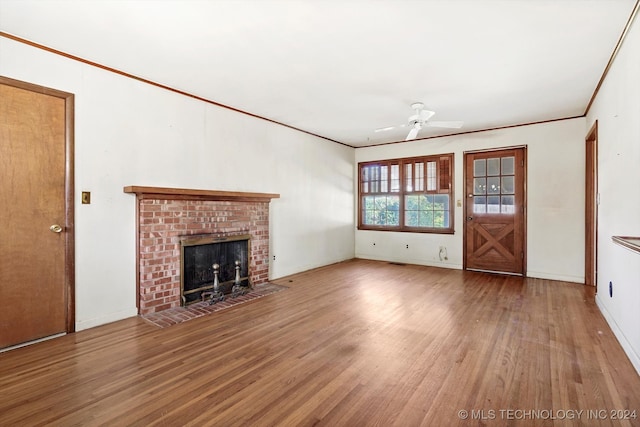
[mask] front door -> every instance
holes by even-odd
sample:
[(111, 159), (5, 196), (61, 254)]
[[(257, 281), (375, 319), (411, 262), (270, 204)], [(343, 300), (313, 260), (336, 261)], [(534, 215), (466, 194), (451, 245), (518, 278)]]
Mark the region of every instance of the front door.
[(465, 208), (464, 263), (465, 269), (517, 274), (524, 276), (526, 272), (525, 233), (525, 147), (501, 150), (470, 153), (465, 153), (465, 183), (466, 199)]
[(73, 330), (73, 268), (72, 149), (71, 121), (73, 95), (0, 77), (0, 168), (2, 176), (0, 180), (0, 198), (2, 205), (0, 212), (0, 349)]

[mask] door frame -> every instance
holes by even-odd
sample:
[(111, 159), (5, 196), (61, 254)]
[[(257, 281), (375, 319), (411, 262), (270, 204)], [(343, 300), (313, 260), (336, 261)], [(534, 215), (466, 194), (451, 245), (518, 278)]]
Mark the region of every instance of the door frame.
[(594, 286), (597, 294), (597, 253), (598, 231), (598, 125), (598, 121), (596, 120), (587, 134), (585, 141), (585, 285)]
[[(498, 152), (508, 150), (523, 149), (523, 195), (522, 236), (523, 251), (522, 268), (522, 277), (527, 277), (527, 180), (528, 170), (527, 166), (528, 162), (527, 151), (527, 145), (519, 145), (517, 146), (512, 146), (492, 148), (477, 150), (463, 151), (463, 158), (463, 222), (463, 270), (467, 270), (467, 227), (466, 220), (467, 210), (469, 201), (466, 193), (467, 173), (467, 159), (469, 154), (474, 154)], [(504, 274), (515, 274), (513, 273), (501, 273)]]
[(65, 185), (64, 193), (65, 211), (64, 237), (65, 241), (65, 258), (64, 263), (65, 291), (66, 333), (75, 332), (75, 233), (74, 208), (74, 94), (6, 77), (0, 75), (0, 84), (14, 87), (63, 99), (65, 103)]

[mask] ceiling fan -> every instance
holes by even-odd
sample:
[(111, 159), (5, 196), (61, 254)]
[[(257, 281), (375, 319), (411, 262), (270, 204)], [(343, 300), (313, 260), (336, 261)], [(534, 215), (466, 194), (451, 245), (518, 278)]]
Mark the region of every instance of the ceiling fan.
[(376, 129), (375, 132), (380, 132), (402, 127), (409, 127), (411, 128), (405, 140), (406, 141), (412, 140), (416, 138), (419, 131), (424, 127), (436, 127), (457, 129), (462, 127), (463, 123), (462, 121), (428, 121), (435, 113), (435, 112), (424, 109), (424, 104), (420, 102), (412, 103), (411, 106), (415, 113), (408, 118), (408, 123), (397, 126), (393, 126)]

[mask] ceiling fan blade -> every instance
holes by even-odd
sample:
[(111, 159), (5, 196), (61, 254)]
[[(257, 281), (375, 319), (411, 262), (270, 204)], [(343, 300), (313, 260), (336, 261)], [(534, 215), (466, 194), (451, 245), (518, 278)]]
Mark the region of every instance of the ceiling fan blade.
[(413, 127), (410, 131), (405, 140), (406, 141), (412, 140), (416, 138), (418, 133), (420, 129), (420, 127)]
[(425, 125), (431, 127), (452, 128), (460, 128), (464, 125), (462, 121), (430, 121), (425, 124)]
[(376, 129), (375, 128), (374, 132), (382, 132), (391, 130), (404, 127), (407, 125), (405, 124), (401, 124), (403, 125), (385, 127)]
[(419, 119), (422, 121), (426, 121), (430, 119), (434, 114), (435, 116), (435, 112), (427, 110), (421, 110), (419, 114)]

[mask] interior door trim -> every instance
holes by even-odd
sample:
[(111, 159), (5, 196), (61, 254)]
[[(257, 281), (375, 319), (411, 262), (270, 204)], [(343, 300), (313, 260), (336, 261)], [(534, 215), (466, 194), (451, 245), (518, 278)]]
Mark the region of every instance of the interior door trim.
[(598, 185), (598, 121), (596, 120), (589, 131), (585, 139), (585, 285), (594, 286), (597, 294), (597, 256), (598, 228), (598, 207), (597, 203)]
[(75, 233), (74, 210), (74, 110), (74, 94), (6, 77), (0, 75), (0, 84), (14, 87), (59, 98), (65, 100), (65, 221), (64, 227), (65, 245), (65, 279), (66, 305), (65, 309), (66, 315), (66, 329), (67, 333), (75, 331)]
[[(466, 217), (468, 198), (466, 193), (467, 171), (466, 163), (468, 154), (475, 154), (497, 152), (508, 150), (523, 149), (524, 170), (523, 183), (523, 238), (523, 246), (522, 273), (521, 277), (527, 277), (527, 187), (527, 172), (528, 168), (527, 145), (516, 145), (512, 146), (501, 147), (464, 151), (463, 154), (463, 162), (462, 166), (463, 172), (463, 218)], [(497, 272), (486, 270), (477, 270), (467, 268), (467, 232), (466, 221), (463, 220), (463, 270), (488, 272), (512, 275), (520, 275), (506, 272)]]

